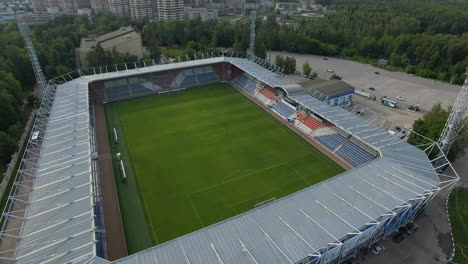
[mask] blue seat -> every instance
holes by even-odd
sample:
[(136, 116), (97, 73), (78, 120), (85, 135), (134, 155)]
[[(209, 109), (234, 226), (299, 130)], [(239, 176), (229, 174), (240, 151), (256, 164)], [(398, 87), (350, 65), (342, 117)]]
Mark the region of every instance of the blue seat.
[(186, 76), (182, 82), (181, 81), (181, 86), (193, 85), (197, 83), (197, 79), (196, 79), (195, 75), (189, 75), (191, 76)]
[(290, 107), (283, 102), (281, 101), (272, 107), (273, 111), (274, 110), (286, 119), (287, 118), (293, 114), (296, 110)]
[(240, 75), (235, 79), (234, 78), (234, 82), (242, 88), (244, 88), (247, 84), (249, 80), (245, 75), (242, 74)]
[(124, 86), (118, 86), (107, 88), (105, 90), (107, 98), (117, 98), (127, 96), (131, 95), (130, 94), (129, 89), (127, 85), (122, 85)]
[(246, 85), (244, 89), (250, 93), (251, 94), (253, 94), (253, 92), (256, 88), (256, 83), (251, 81), (252, 82), (250, 82)]
[(372, 160), (373, 160), (374, 156), (370, 153), (353, 142), (349, 141), (341, 147), (337, 152), (338, 155), (344, 159), (349, 162), (354, 166), (360, 166)]
[(132, 94), (136, 94), (150, 92), (153, 90), (148, 89), (145, 87), (139, 84), (132, 84), (130, 85)]
[(336, 149), (345, 139), (342, 135), (338, 134), (329, 134), (331, 135), (327, 135), (317, 136), (316, 139), (329, 149), (332, 151)]
[(208, 73), (197, 74), (197, 78), (199, 82), (208, 82), (217, 80), (217, 77), (215, 73), (213, 72), (206, 72)]

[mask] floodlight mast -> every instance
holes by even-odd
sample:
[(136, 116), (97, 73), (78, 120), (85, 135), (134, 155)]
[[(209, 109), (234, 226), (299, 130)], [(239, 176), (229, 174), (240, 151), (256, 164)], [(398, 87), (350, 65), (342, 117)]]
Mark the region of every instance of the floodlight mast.
[(465, 79), (464, 83), (457, 97), (454, 105), (439, 139), (438, 143), (442, 152), (447, 155), (458, 134), (462, 128), (464, 120), (468, 113), (468, 70), (467, 75)]
[(39, 94), (42, 94), (44, 92), (47, 85), (47, 82), (42, 70), (41, 66), (34, 48), (32, 42), (30, 38), (29, 29), (28, 25), (24, 21), (20, 16), (17, 16), (17, 25), (19, 29), (19, 31), (25, 43), (28, 53), (38, 85), (39, 85)]
[(255, 33), (256, 15), (256, 10), (251, 10), (250, 13), (251, 25), (250, 40), (249, 53), (254, 54), (255, 54), (255, 37), (256, 37)]

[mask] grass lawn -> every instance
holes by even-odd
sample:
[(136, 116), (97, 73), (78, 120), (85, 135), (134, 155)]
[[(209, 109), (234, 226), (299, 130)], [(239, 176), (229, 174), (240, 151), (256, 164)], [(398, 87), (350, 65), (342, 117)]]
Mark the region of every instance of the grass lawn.
[[(457, 189), (453, 191), (450, 198), (449, 207), (450, 219), (455, 240), (456, 248), (456, 252), (455, 257), (453, 261), (460, 264), (468, 264), (468, 229), (463, 229), (463, 223), (466, 228), (468, 228), (468, 189), (466, 188), (462, 189)], [(455, 212), (456, 205), (455, 196), (458, 191), (458, 207), (459, 217)]]
[(165, 56), (174, 57), (180, 56), (181, 57), (187, 56), (185, 55), (187, 54), (185, 48), (167, 48), (162, 50), (162, 54)]
[(116, 126), (119, 136), (119, 145), (112, 150), (121, 152), (127, 167), (128, 181), (123, 185), (116, 170), (119, 195), (127, 241), (131, 253), (149, 247), (148, 243), (158, 244), (226, 219), (254, 208), (255, 204), (271, 198), (280, 198), (341, 173), (343, 169), (232, 87), (226, 84), (216, 84), (186, 90), (182, 92), (134, 99), (105, 105), (109, 132)]

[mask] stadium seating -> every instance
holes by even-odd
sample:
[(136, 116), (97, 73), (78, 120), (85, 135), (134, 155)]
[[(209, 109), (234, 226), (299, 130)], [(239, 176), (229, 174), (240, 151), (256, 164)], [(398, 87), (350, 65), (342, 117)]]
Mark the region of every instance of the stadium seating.
[(206, 73), (201, 73), (196, 75), (197, 78), (200, 83), (211, 82), (211, 81), (215, 81), (217, 80), (217, 76), (216, 75), (214, 72), (204, 72)]
[(374, 158), (374, 155), (373, 155), (365, 150), (355, 143), (351, 141), (347, 141), (344, 145), (340, 147), (336, 153), (341, 157), (356, 167), (364, 164), (370, 161)]
[(127, 85), (123, 85), (121, 86), (117, 86), (105, 88), (105, 93), (107, 98), (111, 99), (116, 98), (128, 96), (130, 95), (129, 87)]
[(253, 94), (255, 90), (257, 85), (255, 81), (249, 81), (245, 87), (244, 86), (244, 90), (248, 91), (251, 94)]
[(265, 105), (267, 105), (271, 100), (267, 98), (262, 94), (258, 92), (256, 94), (255, 92), (255, 97), (261, 102)]
[(197, 84), (197, 79), (195, 75), (188, 75), (190, 76), (186, 76), (181, 83), (180, 86), (184, 86), (193, 85)]
[(222, 81), (225, 80), (226, 77), (223, 64), (215, 64), (214, 66), (213, 64), (213, 69), (216, 74), (217, 78), (217, 79)]
[(276, 90), (270, 87), (268, 87), (264, 89), (261, 92), (262, 94), (271, 100), (278, 102), (279, 100), (276, 96)]
[(233, 80), (239, 87), (244, 88), (247, 84), (249, 80), (245, 75), (242, 74), (240, 75), (236, 78)]
[(136, 84), (132, 84), (130, 85), (131, 93), (134, 94), (146, 93), (151, 92), (154, 90), (150, 88), (151, 84), (148, 85), (148, 83), (138, 83)]
[(297, 115), (297, 120), (300, 122), (302, 122), (305, 118), (306, 117), (302, 114), (298, 112), (296, 113)]
[(295, 108), (291, 105), (284, 101), (281, 101), (272, 107), (272, 109), (286, 119), (290, 116), (295, 113)]
[(327, 121), (323, 122), (322, 128), (323, 127), (332, 127), (336, 126), (332, 123), (328, 121)]
[(327, 135), (323, 135), (314, 137), (321, 143), (329, 149), (329, 150), (334, 151), (345, 139), (346, 138), (339, 134), (331, 134)]
[(231, 78), (229, 79), (234, 80), (240, 76), (240, 75), (244, 72), (236, 67), (232, 67), (231, 70)]
[(304, 125), (305, 125), (313, 130), (316, 130), (322, 123), (322, 122), (318, 120), (311, 115), (307, 117), (303, 120)]

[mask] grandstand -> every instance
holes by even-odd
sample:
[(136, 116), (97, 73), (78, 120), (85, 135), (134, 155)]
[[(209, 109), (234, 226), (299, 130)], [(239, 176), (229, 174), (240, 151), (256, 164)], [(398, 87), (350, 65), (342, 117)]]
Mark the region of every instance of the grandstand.
[[(214, 82), (228, 82), (245, 93), (250, 98), (268, 107), (272, 114), (287, 121), (309, 138), (321, 145), (333, 155), (354, 168), (339, 175), (290, 195), (226, 220), (113, 262), (118, 263), (187, 263), (195, 264), (218, 263), (228, 264), (257, 263), (293, 263), (297, 264), (340, 263), (356, 255), (365, 248), (390, 235), (424, 211), (441, 188), (451, 186), (459, 179), (436, 172), (442, 165), (451, 166), (444, 156), (430, 160), (426, 152), (390, 134), (376, 123), (368, 121), (338, 105), (329, 104), (320, 96), (315, 96), (297, 89), (289, 90), (283, 78), (264, 67), (275, 68), (250, 55), (242, 57), (217, 56), (211, 55), (203, 59), (110, 72), (79, 71), (50, 80), (35, 126), (43, 135), (42, 142), (30, 142), (15, 182), (15, 187), (10, 196), (11, 202), (2, 214), (1, 259), (15, 263), (107, 263), (103, 246), (105, 237), (100, 210), (98, 175), (94, 158), (95, 148), (93, 112), (90, 100), (105, 102), (177, 90)], [(438, 146), (433, 142), (425, 149), (430, 151)], [(20, 204), (27, 209), (18, 210)]]

